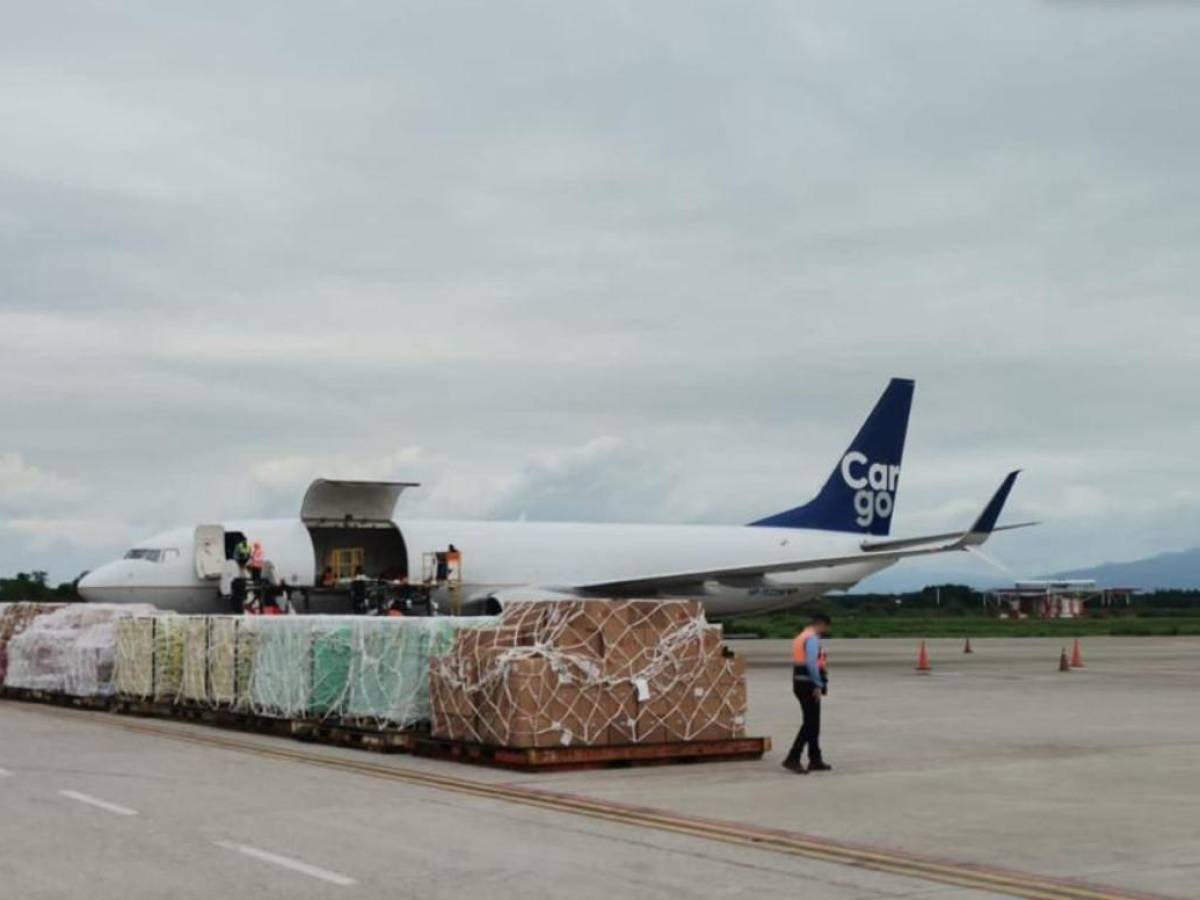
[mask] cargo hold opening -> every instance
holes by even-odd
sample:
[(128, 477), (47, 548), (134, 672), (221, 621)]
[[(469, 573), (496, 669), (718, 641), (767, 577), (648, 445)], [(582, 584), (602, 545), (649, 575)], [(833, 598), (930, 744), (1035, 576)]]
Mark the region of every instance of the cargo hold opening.
[(360, 568), (365, 576), (372, 579), (398, 580), (408, 576), (408, 565), (406, 545), (400, 532), (394, 524), (362, 526), (316, 525), (306, 524), (313, 543), (315, 565), (314, 584), (319, 585), (327, 568), (331, 569), (335, 582), (353, 578)]
[[(312, 540), (314, 561), (312, 611), (343, 611), (348, 602), (357, 611), (362, 611), (365, 588), (363, 582), (397, 582), (409, 575), (407, 549), (403, 537), (391, 518), (400, 494), (413, 483), (317, 479), (309, 487), (302, 503), (301, 518)], [(360, 571), (363, 578), (355, 580)]]

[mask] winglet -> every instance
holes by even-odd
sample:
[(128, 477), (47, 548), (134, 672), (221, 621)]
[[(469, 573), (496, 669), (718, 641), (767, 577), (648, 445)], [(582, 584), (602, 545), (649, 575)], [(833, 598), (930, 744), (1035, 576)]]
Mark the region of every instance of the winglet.
[(980, 515), (964, 537), (964, 544), (982, 544), (996, 527), (997, 522), (1010, 493), (1021, 470), (1016, 470), (1009, 473), (999, 488), (990, 500)]

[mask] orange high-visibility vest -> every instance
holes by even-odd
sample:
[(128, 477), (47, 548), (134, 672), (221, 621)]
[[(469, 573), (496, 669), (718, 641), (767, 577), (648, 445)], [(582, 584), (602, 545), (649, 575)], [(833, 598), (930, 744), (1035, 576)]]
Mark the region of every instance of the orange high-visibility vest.
[(806, 663), (806, 655), (805, 646), (808, 639), (816, 634), (815, 630), (811, 625), (802, 630), (793, 641), (793, 661), (795, 666), (804, 666)]
[(819, 652), (818, 661), (818, 670), (824, 675), (827, 669), (827, 654), (823, 645), (822, 645)]

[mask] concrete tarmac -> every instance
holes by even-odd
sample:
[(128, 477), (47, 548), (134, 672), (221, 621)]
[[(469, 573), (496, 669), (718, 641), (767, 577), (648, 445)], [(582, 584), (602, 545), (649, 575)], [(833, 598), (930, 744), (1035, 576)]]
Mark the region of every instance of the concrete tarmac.
[[(900, 850), (1179, 897), (1200, 896), (1200, 639), (1092, 639), (1084, 642), (1086, 668), (1058, 674), (1059, 643), (1039, 639), (978, 641), (968, 657), (957, 641), (931, 641), (934, 674), (916, 675), (914, 641), (830, 641), (832, 688), (824, 712), (826, 754), (835, 772), (795, 777), (778, 766), (798, 723), (785, 642), (735, 642), (749, 659), (750, 731), (774, 736), (777, 748), (766, 761), (525, 776), (403, 756), (387, 757), (262, 737), (238, 739), (417, 772), (446, 774), (492, 784), (525, 785)], [(177, 897), (367, 895), (441, 897), (481, 891), (499, 897), (802, 896), (806, 898), (983, 897), (985, 892), (512, 803), (129, 732), (103, 723), (112, 717), (2, 702), (0, 717), (0, 895), (18, 897)], [(227, 734), (191, 724), (163, 723), (183, 734)]]

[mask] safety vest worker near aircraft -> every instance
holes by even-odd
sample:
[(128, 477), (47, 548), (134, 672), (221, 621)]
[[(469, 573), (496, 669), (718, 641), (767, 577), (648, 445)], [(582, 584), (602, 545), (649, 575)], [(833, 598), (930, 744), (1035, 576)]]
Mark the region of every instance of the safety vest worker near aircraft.
[[(828, 770), (832, 767), (824, 762), (819, 744), (821, 699), (827, 692), (828, 681), (822, 639), (831, 623), (829, 617), (821, 613), (812, 615), (811, 623), (793, 641), (793, 692), (801, 706), (803, 719), (801, 727), (792, 746), (783, 763), (784, 767), (798, 774)], [(801, 759), (807, 747), (808, 767), (804, 768)]]

